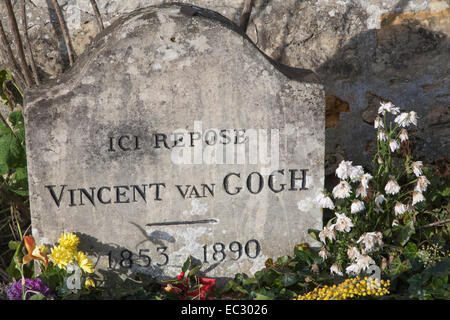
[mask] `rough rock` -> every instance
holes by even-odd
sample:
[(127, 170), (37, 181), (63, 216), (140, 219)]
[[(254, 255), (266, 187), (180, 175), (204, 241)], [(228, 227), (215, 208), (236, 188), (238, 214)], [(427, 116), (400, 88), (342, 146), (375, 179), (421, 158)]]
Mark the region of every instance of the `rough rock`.
[[(327, 129), (327, 153), (330, 159), (348, 158), (359, 164), (369, 164), (371, 156), (364, 148), (374, 136), (371, 126), (365, 119), (367, 109), (371, 107), (371, 94), (397, 105), (404, 110), (415, 110), (424, 121), (432, 108), (438, 107), (445, 114), (450, 106), (448, 73), (450, 20), (449, 16), (450, 0), (402, 0), (394, 1), (372, 0), (341, 0), (337, 1), (325, 0), (256, 0), (247, 33), (260, 49), (276, 60), (291, 66), (314, 70), (320, 74), (325, 83), (326, 93), (348, 103), (351, 111), (341, 115), (336, 126)], [(56, 17), (49, 0), (32, 0), (28, 6), (29, 14), (29, 31), (38, 66), (44, 79), (54, 78), (68, 68), (67, 54)], [(72, 42), (77, 55), (82, 53), (98, 31), (89, 1), (59, 0), (66, 20), (70, 27)], [(429, 161), (448, 155), (448, 130), (445, 122), (437, 132), (425, 122), (420, 120), (417, 132), (416, 158)], [(130, 10), (162, 2), (157, 0), (132, 0), (128, 1), (96, 0), (106, 26)], [(191, 0), (192, 4), (214, 10), (237, 23), (245, 0)], [(0, 2), (0, 18), (6, 22), (6, 16)], [(326, 163), (331, 169), (338, 163)]]

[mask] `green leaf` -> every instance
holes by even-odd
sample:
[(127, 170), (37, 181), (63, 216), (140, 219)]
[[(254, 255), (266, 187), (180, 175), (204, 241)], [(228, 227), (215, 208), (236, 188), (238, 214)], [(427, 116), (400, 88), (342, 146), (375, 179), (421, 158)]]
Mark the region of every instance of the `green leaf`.
[(242, 283), (243, 286), (246, 286), (257, 285), (258, 283), (257, 279), (253, 278), (246, 278)]
[(263, 288), (259, 289), (254, 291), (255, 296), (255, 300), (273, 300), (275, 297), (275, 293), (267, 289)]
[(319, 235), (320, 231), (318, 230), (312, 229), (308, 229), (308, 233), (314, 240), (319, 241)]
[(255, 296), (254, 300), (274, 300), (274, 297), (258, 293), (256, 293), (256, 298)]
[(223, 292), (227, 292), (229, 291), (233, 288), (234, 284), (235, 284), (233, 280), (229, 280), (225, 285), (222, 290)]
[(190, 270), (189, 274), (188, 272), (188, 277), (190, 277), (196, 275), (200, 269), (201, 269), (202, 265), (199, 265)]
[(408, 243), (404, 249), (403, 250), (403, 254), (410, 260), (414, 259), (418, 250), (417, 245), (413, 242), (408, 242)]
[(184, 263), (182, 267), (182, 272), (185, 272), (183, 273), (187, 272), (188, 269), (189, 271), (191, 264), (191, 257), (190, 255)]
[(407, 225), (403, 226), (397, 226), (393, 228), (394, 230), (394, 236), (396, 241), (402, 246), (404, 246), (409, 240), (411, 236), (415, 233), (414, 222), (410, 220)]
[(434, 277), (443, 277), (448, 275), (449, 274), (450, 266), (450, 257), (446, 257), (441, 260), (443, 261), (438, 262), (431, 268), (426, 270), (425, 274), (428, 274), (433, 276)]
[(21, 243), (21, 241), (9, 241), (8, 245), (9, 249), (16, 250), (17, 250)]
[(21, 111), (19, 110), (18, 110), (10, 113), (9, 117), (9, 121), (10, 121), (13, 127), (22, 126), (24, 125), (24, 119)]
[(20, 143), (14, 135), (10, 134), (6, 134), (0, 137), (0, 163), (9, 167), (7, 168), (14, 169), (20, 167), (26, 167), (26, 155), (24, 147)]
[(276, 262), (276, 264), (280, 265), (284, 265), (285, 264), (289, 261), (289, 257), (287, 256), (281, 256), (283, 257), (279, 257)]
[(294, 274), (284, 274), (281, 278), (281, 284), (282, 282), (283, 286), (288, 287), (295, 284), (297, 281), (298, 280), (296, 275)]
[(27, 300), (44, 300), (46, 297), (43, 295), (39, 293), (33, 295)]

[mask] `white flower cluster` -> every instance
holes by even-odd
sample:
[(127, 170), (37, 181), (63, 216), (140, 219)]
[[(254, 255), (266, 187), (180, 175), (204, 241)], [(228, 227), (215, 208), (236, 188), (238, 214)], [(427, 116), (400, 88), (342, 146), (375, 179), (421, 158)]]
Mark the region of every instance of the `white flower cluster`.
[[(422, 192), (426, 191), (428, 186), (430, 183), (428, 179), (423, 175), (422, 170), (423, 165), (421, 161), (416, 161), (411, 164), (412, 169), (417, 178), (417, 182), (412, 195), (412, 202), (405, 204), (397, 201), (394, 207), (394, 212), (396, 216), (402, 215), (403, 213), (412, 211), (415, 205), (420, 202), (425, 201), (425, 197), (423, 196)], [(399, 193), (401, 189), (398, 183), (395, 179), (391, 177), (391, 178), (386, 184), (384, 189), (387, 195), (394, 195)], [(381, 206), (386, 199), (383, 194), (378, 193), (375, 198), (376, 211), (382, 211)]]
[[(336, 239), (341, 240), (339, 233), (349, 233), (355, 227), (351, 217), (359, 224), (359, 217), (367, 217), (363, 214), (367, 207), (378, 213), (393, 207), (393, 212), (396, 217), (413, 210), (414, 205), (426, 199), (421, 192), (425, 192), (430, 182), (423, 174), (421, 161), (411, 162), (410, 169), (418, 179), (412, 194), (412, 201), (406, 204), (402, 203), (404, 195), (401, 191), (405, 192), (399, 184), (394, 176), (388, 176), (386, 185), (378, 185), (380, 179), (377, 175), (377, 184), (375, 188), (373, 199), (375, 206), (368, 205), (369, 183), (374, 177), (370, 174), (364, 172), (362, 166), (354, 166), (351, 161), (342, 160), (336, 170), (336, 175), (340, 180), (330, 194), (324, 191), (317, 196), (316, 201), (320, 207), (335, 210), (335, 223), (326, 226), (319, 232), (318, 236), (323, 245), (318, 254), (324, 261), (330, 257), (329, 246)], [(417, 126), (417, 112), (402, 112), (390, 102), (382, 102), (378, 110), (379, 115), (374, 122), (374, 126), (378, 131), (377, 138), (383, 148), (382, 152), (389, 157), (389, 168), (391, 164), (390, 154), (384, 153), (385, 149), (394, 152), (400, 148), (399, 143), (409, 140), (406, 128), (411, 125)], [(373, 253), (377, 247), (383, 247), (383, 237), (381, 232), (368, 232), (364, 232), (357, 241), (351, 239), (352, 243), (348, 243), (347, 255), (351, 263), (344, 270), (349, 275), (357, 275), (364, 271), (368, 271), (370, 266), (375, 265), (375, 261), (368, 255)], [(386, 112), (396, 116), (394, 120), (396, 125), (394, 129), (386, 124)], [(343, 272), (337, 262), (330, 267), (330, 273), (342, 276)], [(339, 204), (339, 199), (350, 199), (345, 202), (350, 207), (343, 210), (338, 205), (336, 209), (335, 201)], [(383, 165), (383, 158), (378, 154), (378, 164)], [(393, 219), (393, 226), (399, 223), (399, 219)]]
[[(408, 132), (405, 128), (412, 124), (417, 126), (417, 113), (413, 111), (408, 113), (404, 112), (400, 113), (400, 109), (396, 107), (390, 102), (385, 103), (381, 102), (378, 113), (384, 115), (388, 112), (394, 115), (397, 115), (394, 121), (397, 125), (404, 128), (400, 130), (398, 137), (401, 143), (409, 139)], [(374, 125), (375, 129), (378, 129), (377, 139), (380, 141), (387, 141), (389, 138), (389, 147), (392, 153), (401, 148), (399, 144), (396, 137), (387, 137), (383, 121), (378, 115), (374, 121)]]

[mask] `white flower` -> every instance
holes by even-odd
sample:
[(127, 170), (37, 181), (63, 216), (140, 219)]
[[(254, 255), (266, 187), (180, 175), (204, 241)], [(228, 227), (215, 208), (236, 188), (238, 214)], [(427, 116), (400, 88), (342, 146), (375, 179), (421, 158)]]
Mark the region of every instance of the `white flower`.
[(369, 181), (374, 177), (371, 174), (367, 173), (366, 173), (362, 175), (361, 179), (361, 183), (364, 187), (365, 188), (367, 189), (369, 187), (368, 185)]
[(321, 192), (316, 198), (315, 200), (321, 208), (327, 208), (333, 210), (335, 207), (333, 202), (330, 197), (329, 197), (325, 194), (327, 193)]
[(380, 106), (378, 110), (378, 113), (381, 114), (385, 111), (389, 112), (395, 115), (399, 113), (400, 112), (399, 108), (395, 107), (391, 102), (387, 102), (387, 103), (382, 102), (381, 101)]
[(334, 230), (334, 225), (329, 226), (331, 227), (324, 227), (322, 231), (319, 233), (319, 237), (322, 243), (323, 241), (324, 245), (326, 242), (326, 238), (330, 239), (331, 241), (335, 239), (335, 234), (333, 228)]
[(412, 205), (413, 207), (416, 203), (421, 202), (426, 200), (422, 193), (418, 191), (414, 191), (413, 194)]
[(408, 140), (408, 133), (406, 129), (402, 129), (400, 132), (399, 137), (401, 142), (403, 142), (407, 140)]
[(359, 181), (364, 173), (362, 166), (355, 166), (350, 168), (349, 176), (352, 181)]
[(356, 247), (352, 246), (347, 249), (347, 255), (349, 258), (349, 259), (353, 260), (357, 258), (358, 256), (359, 258), (360, 253), (358, 249)]
[(361, 270), (360, 265), (359, 267), (358, 263), (354, 263), (352, 264), (346, 268), (346, 273), (349, 275), (356, 275), (360, 274)]
[(386, 139), (386, 134), (384, 130), (382, 129), (383, 130), (379, 130), (377, 135), (377, 139), (380, 141), (386, 141), (387, 137)]
[(361, 183), (356, 190), (356, 197), (366, 198), (367, 196), (367, 190), (362, 183)]
[(371, 265), (374, 265), (375, 263), (375, 262), (370, 256), (366, 255), (360, 255), (357, 259), (357, 263), (360, 268), (362, 271), (366, 269)]
[(407, 211), (407, 206), (399, 202), (397, 202), (394, 208), (395, 215), (397, 216), (402, 214)]
[(397, 226), (399, 225), (399, 221), (396, 219), (394, 219), (392, 223), (392, 227)]
[(336, 175), (342, 180), (344, 180), (349, 177), (351, 171), (353, 167), (351, 161), (346, 161), (342, 160), (336, 170)]
[(393, 179), (389, 180), (385, 187), (385, 192), (388, 194), (396, 194), (400, 191), (400, 187), (397, 182)]
[(381, 232), (367, 232), (362, 235), (357, 242), (358, 243), (362, 242), (364, 243), (364, 247), (366, 252), (372, 252), (374, 248), (377, 243), (380, 247), (381, 246), (383, 245)]
[(386, 201), (386, 199), (383, 194), (379, 193), (378, 192), (375, 198), (375, 203), (378, 207), (379, 206), (385, 201)]
[(324, 248), (326, 247), (322, 247), (320, 251), (319, 252), (319, 256), (322, 257), (323, 260), (326, 260), (329, 255), (330, 255), (328, 251)]
[(383, 162), (382, 158), (380, 157), (379, 156), (377, 160), (378, 164), (382, 164)]
[(400, 148), (400, 147), (396, 140), (390, 140), (389, 145), (390, 148), (392, 152), (396, 152), (394, 151)]
[(410, 123), (415, 125), (416, 127), (417, 125), (417, 113), (413, 111), (411, 111), (410, 113), (409, 111), (408, 119)]
[(401, 114), (397, 116), (394, 120), (394, 122), (398, 124), (402, 127), (405, 127), (409, 125), (408, 116), (410, 115), (407, 113), (401, 113)]
[(419, 177), (418, 178), (417, 184), (414, 190), (419, 192), (423, 192), (426, 191), (427, 187), (430, 183), (426, 176), (423, 175)]
[(422, 171), (421, 169), (423, 165), (422, 161), (415, 161), (417, 162), (412, 162), (412, 167), (414, 174), (418, 177), (422, 175)]
[(337, 231), (344, 232), (350, 232), (351, 228), (354, 226), (350, 218), (348, 218), (345, 214), (345, 213), (340, 214), (336, 212), (335, 215), (338, 217), (334, 227)]
[(374, 128), (376, 129), (380, 127), (380, 128), (384, 128), (384, 125), (382, 119), (378, 116), (377, 116), (374, 121)]
[(333, 264), (330, 268), (330, 273), (331, 275), (336, 274), (340, 276), (343, 276), (343, 274), (337, 264)]
[(349, 197), (351, 192), (351, 188), (350, 184), (345, 181), (342, 180), (339, 184), (334, 187), (332, 193), (335, 198), (345, 199), (345, 198)]
[(361, 211), (365, 209), (365, 206), (363, 201), (358, 200), (354, 200), (351, 205), (351, 213), (356, 213)]

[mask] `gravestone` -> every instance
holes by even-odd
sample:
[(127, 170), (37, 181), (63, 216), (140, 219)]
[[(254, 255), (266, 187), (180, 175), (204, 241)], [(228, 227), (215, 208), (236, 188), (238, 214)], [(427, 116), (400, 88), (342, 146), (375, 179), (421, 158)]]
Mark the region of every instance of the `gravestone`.
[(310, 228), (322, 228), (322, 213), (313, 200), (324, 187), (324, 117), (325, 105), (323, 88), (312, 72), (283, 66), (269, 59), (231, 22), (214, 12), (189, 5), (171, 4), (141, 9), (119, 19), (97, 37), (72, 68), (58, 79), (26, 93), (25, 109), (29, 183), (33, 234), (38, 243), (54, 244), (62, 232), (74, 232), (80, 236), (82, 249), (89, 253), (101, 273), (139, 271), (160, 278), (175, 276), (188, 256), (203, 264), (202, 270), (207, 276), (226, 277), (241, 272), (252, 274), (263, 267), (266, 259), (292, 253), (293, 245), (304, 242), (314, 244), (306, 232)]

